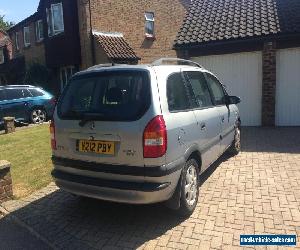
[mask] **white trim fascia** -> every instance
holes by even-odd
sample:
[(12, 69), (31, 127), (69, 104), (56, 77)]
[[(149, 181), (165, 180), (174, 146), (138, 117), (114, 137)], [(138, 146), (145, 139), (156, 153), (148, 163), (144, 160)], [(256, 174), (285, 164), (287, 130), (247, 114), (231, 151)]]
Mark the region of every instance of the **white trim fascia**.
[(123, 34), (119, 32), (101, 32), (93, 30), (93, 32), (92, 30), (93, 35), (99, 36), (114, 37), (123, 37)]

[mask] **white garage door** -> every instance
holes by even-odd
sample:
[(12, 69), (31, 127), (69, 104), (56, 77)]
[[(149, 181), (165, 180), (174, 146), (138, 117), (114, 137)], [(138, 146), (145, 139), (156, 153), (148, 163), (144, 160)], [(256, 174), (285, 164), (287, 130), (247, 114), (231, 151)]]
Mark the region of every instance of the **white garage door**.
[(238, 106), (241, 114), (242, 125), (247, 126), (261, 126), (261, 114), (262, 92), (262, 52), (248, 52), (246, 53), (238, 53), (222, 55), (207, 56), (192, 58), (191, 59), (198, 62), (207, 69), (212, 72), (220, 79), (223, 84), (225, 84), (230, 95), (235, 95), (241, 97), (242, 101)]
[(285, 49), (277, 51), (277, 72), (276, 95), (276, 126), (300, 126), (300, 48), (295, 48), (293, 49)]

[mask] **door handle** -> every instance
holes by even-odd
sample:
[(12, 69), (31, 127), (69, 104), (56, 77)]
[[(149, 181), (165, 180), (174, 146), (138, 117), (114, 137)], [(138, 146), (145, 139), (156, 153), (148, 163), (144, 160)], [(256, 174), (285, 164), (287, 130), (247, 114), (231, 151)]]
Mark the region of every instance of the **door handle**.
[(225, 119), (225, 117), (223, 115), (221, 118), (221, 122), (224, 123)]
[(200, 124), (201, 130), (205, 130), (206, 128), (206, 124), (204, 123), (202, 123)]

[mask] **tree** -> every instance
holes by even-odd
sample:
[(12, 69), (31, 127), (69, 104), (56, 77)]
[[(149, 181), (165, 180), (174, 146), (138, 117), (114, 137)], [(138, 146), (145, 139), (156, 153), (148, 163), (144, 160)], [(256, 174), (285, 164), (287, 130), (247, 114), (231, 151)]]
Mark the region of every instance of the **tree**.
[(14, 23), (12, 22), (7, 21), (6, 22), (5, 17), (4, 15), (0, 15), (0, 30), (2, 30), (6, 31), (14, 25)]

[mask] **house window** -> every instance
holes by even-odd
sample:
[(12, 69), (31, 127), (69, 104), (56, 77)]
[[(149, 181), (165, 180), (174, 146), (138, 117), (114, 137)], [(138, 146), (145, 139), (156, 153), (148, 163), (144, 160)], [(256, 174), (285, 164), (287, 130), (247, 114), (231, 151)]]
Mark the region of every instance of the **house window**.
[(44, 36), (43, 29), (43, 22), (42, 20), (38, 20), (36, 23), (36, 39), (38, 42), (43, 40)]
[(62, 3), (58, 3), (56, 4), (52, 4), (50, 9), (46, 9), (47, 15), (48, 30), (48, 34), (49, 36), (53, 36), (58, 34), (64, 32), (64, 27), (63, 8)]
[(30, 32), (29, 27), (24, 27), (23, 31), (24, 35), (24, 46), (26, 47), (30, 46)]
[(73, 66), (69, 66), (65, 67), (62, 67), (60, 70), (60, 74), (61, 88), (61, 92), (67, 84), (69, 80), (73, 75), (74, 74), (77, 72), (76, 68)]
[(154, 13), (150, 12), (146, 12), (145, 15), (145, 33), (146, 37), (150, 37), (148, 38), (154, 37)]
[(4, 49), (2, 49), (4, 48), (0, 49), (0, 64), (3, 64), (5, 62), (4, 55)]
[(19, 32), (16, 32), (15, 36), (15, 40), (16, 50), (19, 50), (20, 49), (19, 42)]

